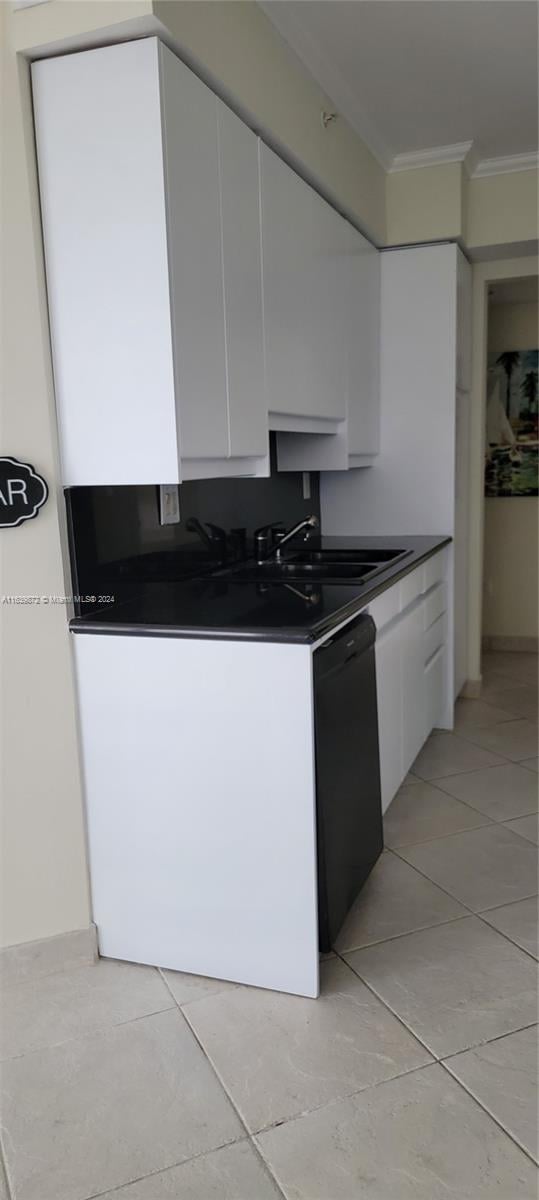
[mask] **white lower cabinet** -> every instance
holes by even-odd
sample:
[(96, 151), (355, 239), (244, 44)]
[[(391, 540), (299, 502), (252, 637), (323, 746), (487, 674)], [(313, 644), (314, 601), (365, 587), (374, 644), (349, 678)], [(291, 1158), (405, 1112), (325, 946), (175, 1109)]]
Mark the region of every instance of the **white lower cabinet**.
[(442, 724), (447, 711), (450, 682), (448, 668), (447, 579), (448, 559), (442, 551), (380, 595), (368, 608), (377, 626), (376, 661), (382, 809), (386, 810), (432, 729)]
[(380, 765), (382, 810), (385, 811), (399, 787), (403, 777), (403, 751), (401, 659), (401, 633), (399, 624), (394, 624), (378, 636), (375, 644), (376, 662)]

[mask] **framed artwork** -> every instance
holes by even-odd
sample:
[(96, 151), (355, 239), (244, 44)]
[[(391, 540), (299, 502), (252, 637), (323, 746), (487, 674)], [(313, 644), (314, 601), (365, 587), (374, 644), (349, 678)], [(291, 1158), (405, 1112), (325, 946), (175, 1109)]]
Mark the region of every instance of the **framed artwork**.
[(486, 431), (485, 497), (538, 496), (538, 349), (490, 353), (488, 357)]

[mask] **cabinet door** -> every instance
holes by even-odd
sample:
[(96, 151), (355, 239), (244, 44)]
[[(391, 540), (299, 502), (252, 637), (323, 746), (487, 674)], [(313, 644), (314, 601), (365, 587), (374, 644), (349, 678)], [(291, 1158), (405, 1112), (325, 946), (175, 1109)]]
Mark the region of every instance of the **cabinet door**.
[(229, 452), (219, 170), (217, 98), (168, 48), (160, 44), (161, 84), (169, 263), (170, 271), (176, 398), (179, 415), (180, 459), (225, 459)]
[(425, 707), (424, 648), (424, 601), (419, 600), (402, 618), (399, 624), (401, 640), (402, 686), (403, 771), (403, 776), (409, 769), (419, 752), (427, 736)]
[(333, 339), (337, 260), (334, 214), (313, 190), (269, 149), (261, 143), (261, 199), (265, 353), (267, 406), (270, 414), (270, 428), (303, 431), (328, 431), (346, 416), (346, 396), (335, 380), (335, 364), (338, 358)]
[(55, 385), (64, 486), (178, 482), (179, 474), (171, 333), (157, 40), (147, 39), (34, 62), (32, 80)]
[(354, 467), (356, 457), (371, 456), (378, 453), (380, 446), (380, 408), (379, 385), (380, 337), (380, 253), (350, 225), (346, 225), (348, 250), (345, 262), (347, 275), (345, 323), (346, 333), (346, 350), (348, 366), (347, 396), (348, 420), (348, 447), (349, 465)]
[(259, 150), (257, 136), (228, 108), (217, 100), (223, 253), (223, 268), (228, 390), (229, 456), (264, 456), (268, 451), (267, 417), (264, 388), (261, 259), (259, 197)]
[(400, 621), (378, 636), (375, 644), (379, 737), (382, 810), (386, 810), (397, 791), (405, 774), (403, 767), (402, 687), (401, 640)]

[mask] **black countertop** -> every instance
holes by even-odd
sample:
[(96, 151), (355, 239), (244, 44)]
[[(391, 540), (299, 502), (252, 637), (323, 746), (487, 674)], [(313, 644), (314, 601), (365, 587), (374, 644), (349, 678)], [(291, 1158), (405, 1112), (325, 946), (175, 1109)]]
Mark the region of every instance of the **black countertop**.
[(296, 581), (259, 584), (235, 580), (233, 574), (210, 574), (182, 582), (137, 582), (115, 585), (113, 599), (89, 614), (75, 617), (69, 622), (72, 632), (140, 636), (190, 637), (279, 642), (311, 643), (317, 641), (343, 621), (352, 617), (382, 592), (452, 540), (443, 536), (351, 537), (328, 537), (309, 539), (309, 547), (327, 549), (376, 549), (391, 548), (409, 551), (406, 555), (370, 579), (346, 582)]

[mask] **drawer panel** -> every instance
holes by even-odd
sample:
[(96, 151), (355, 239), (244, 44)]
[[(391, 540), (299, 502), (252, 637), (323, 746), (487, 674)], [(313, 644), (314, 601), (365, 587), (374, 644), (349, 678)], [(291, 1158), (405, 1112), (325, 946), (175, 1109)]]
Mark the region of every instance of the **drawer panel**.
[(420, 566), (411, 572), (400, 581), (400, 609), (403, 610), (411, 604), (425, 590), (424, 583), (424, 566)]
[(378, 633), (397, 616), (400, 610), (400, 595), (399, 584), (389, 588), (373, 600), (368, 606), (368, 610), (375, 622)]
[(426, 730), (427, 736), (433, 728), (437, 727), (441, 719), (444, 699), (446, 650), (442, 646), (425, 668), (425, 704)]
[(435, 586), (425, 597), (424, 604), (424, 629), (428, 630), (433, 623), (447, 610), (447, 589), (445, 581)]
[(425, 585), (424, 590), (427, 591), (435, 585), (443, 580), (445, 575), (445, 553), (438, 553), (426, 561), (423, 568), (424, 572), (424, 579)]
[(424, 662), (427, 663), (441, 646), (446, 645), (447, 635), (447, 618), (445, 612), (429, 626), (424, 635)]

